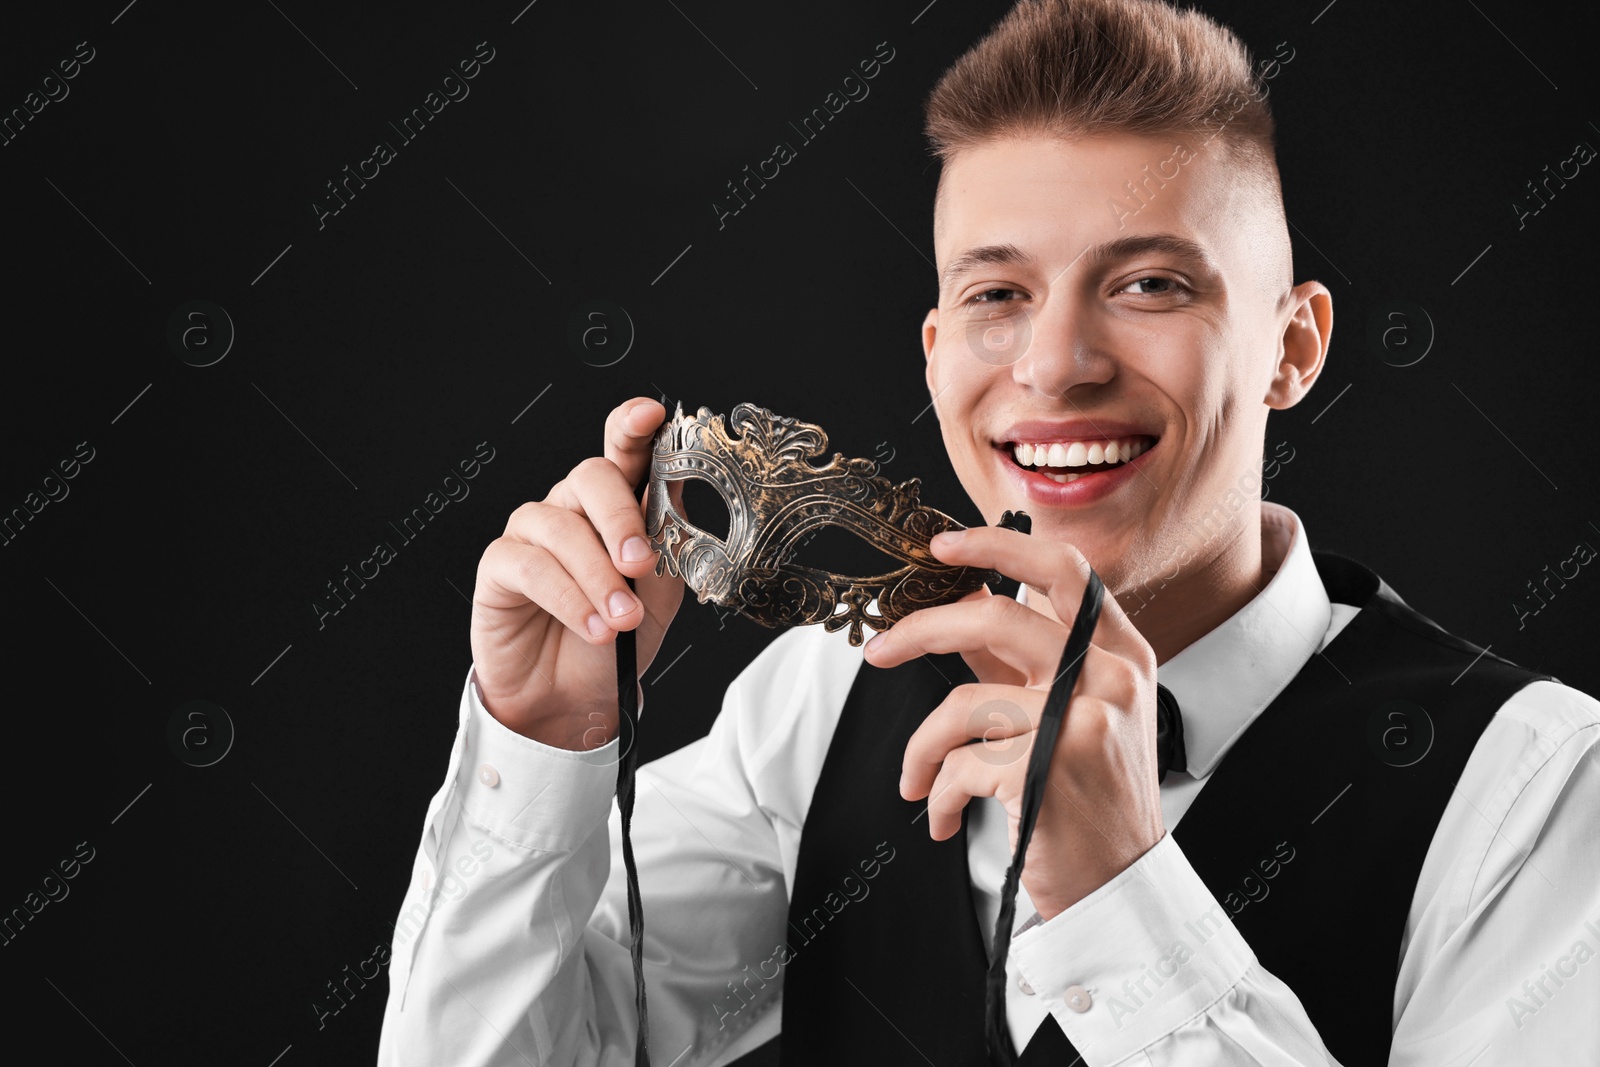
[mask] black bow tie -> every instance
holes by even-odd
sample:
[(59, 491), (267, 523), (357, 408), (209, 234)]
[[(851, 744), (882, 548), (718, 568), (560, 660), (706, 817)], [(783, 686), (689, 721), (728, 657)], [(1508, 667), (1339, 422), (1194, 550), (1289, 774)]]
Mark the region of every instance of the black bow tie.
[(1178, 703), (1173, 695), (1165, 686), (1157, 683), (1157, 740), (1158, 782), (1163, 782), (1168, 770), (1186, 771), (1187, 759), (1184, 740), (1183, 723)]

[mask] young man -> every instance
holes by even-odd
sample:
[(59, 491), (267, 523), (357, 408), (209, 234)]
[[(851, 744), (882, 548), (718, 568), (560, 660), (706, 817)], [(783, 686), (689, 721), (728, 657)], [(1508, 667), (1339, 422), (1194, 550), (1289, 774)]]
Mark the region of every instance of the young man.
[[(1295, 285), (1261, 76), (1234, 35), (1203, 17), (1148, 0), (1023, 3), (944, 76), (928, 102), (927, 129), (944, 164), (934, 215), (940, 301), (923, 322), (927, 385), (956, 474), (990, 526), (934, 541), (940, 559), (998, 570), (1025, 583), (1017, 601), (987, 591), (907, 617), (862, 650), (818, 626), (783, 633), (730, 686), (710, 736), (641, 769), (632, 831), (645, 910), (651, 1056), (662, 1067), (727, 1063), (781, 1031), (785, 1063), (983, 1062), (983, 980), (1033, 732), (1092, 566), (1109, 592), (1055, 751), (1011, 932), (1006, 1000), (1011, 1041), (1027, 1063), (1491, 1063), (1600, 1062), (1600, 857), (1591, 828), (1600, 800), (1600, 704), (1437, 630), (1359, 564), (1312, 552), (1302, 522), (1259, 496), (1267, 412), (1299, 403), (1320, 373), (1332, 329), (1331, 297), (1318, 281)], [(680, 581), (656, 577), (633, 486), (646, 468), (661, 406), (638, 398), (610, 413), (603, 455), (583, 461), (541, 501), (523, 505), (481, 559), (472, 626), (473, 658), (447, 781), (432, 803), (397, 932), (380, 1060), (385, 1064), (629, 1063), (636, 1019), (615, 790), (615, 632), (637, 628), (640, 665), (649, 666), (684, 593)], [(1157, 775), (1156, 681), (1182, 707), (1184, 753)], [(1028, 511), (1032, 534), (993, 528), (1003, 510)]]

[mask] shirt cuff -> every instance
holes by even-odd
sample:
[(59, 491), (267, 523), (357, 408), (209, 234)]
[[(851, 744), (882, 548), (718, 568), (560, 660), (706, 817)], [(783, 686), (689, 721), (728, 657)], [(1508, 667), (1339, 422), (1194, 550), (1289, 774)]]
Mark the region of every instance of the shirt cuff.
[(1169, 833), (1118, 876), (1055, 917), (1016, 935), (1010, 952), (1027, 984), (1050, 1001), (1052, 1014), (1089, 1067), (1115, 1063), (1150, 1045), (1207, 1010), (1228, 993), (1257, 961), (1224, 909), (1206, 887)]
[(529, 850), (571, 851), (607, 822), (616, 788), (617, 766), (622, 754), (618, 737), (595, 749), (574, 751), (551, 746), (514, 732), (489, 713), (483, 703), (474, 672), (469, 674), (466, 690), (465, 739), (463, 756), (456, 771), (457, 795), (464, 815), (482, 830), (516, 846)]

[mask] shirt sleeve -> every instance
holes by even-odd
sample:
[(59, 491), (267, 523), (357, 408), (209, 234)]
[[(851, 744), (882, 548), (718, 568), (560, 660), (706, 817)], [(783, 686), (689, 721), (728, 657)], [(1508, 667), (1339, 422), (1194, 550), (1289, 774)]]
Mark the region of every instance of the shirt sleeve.
[(1050, 1012), (1089, 1067), (1107, 1067), (1142, 1052), (1138, 1062), (1160, 1067), (1194, 1063), (1300, 1065), (1336, 1065), (1292, 990), (1261, 966), (1220, 903), (1205, 886), (1170, 833), (1124, 871), (1068, 909), (1015, 935), (1010, 952), (1027, 984), (1050, 1004)]
[[(1600, 702), (1554, 682), (1535, 682), (1507, 701), (1481, 737), (1434, 834), (1409, 911), (1395, 996), (1395, 1028), (1389, 1067), (1459, 1063), (1482, 1067), (1600, 1060), (1600, 839), (1594, 827), (1600, 810)], [(1104, 1067), (1131, 1058), (1154, 1067), (1192, 1063), (1259, 1064), (1335, 1064), (1293, 991), (1265, 969), (1168, 834), (1129, 868), (1063, 913), (1016, 934), (1011, 954), (1029, 987), (1049, 1001), (1051, 1013), (1090, 1067)]]
[[(507, 729), (484, 709), (469, 672), (446, 780), (429, 805), (409, 890), (397, 919), (379, 1056), (380, 1067), (418, 1065), (633, 1064), (636, 1016), (619, 814), (613, 799), (621, 742), (577, 753), (545, 745)], [(759, 657), (731, 687), (709, 736), (638, 769), (632, 836), (643, 902), (651, 1057), (681, 1067), (729, 1062), (777, 1033), (777, 986), (752, 971), (783, 939), (788, 886), (777, 841), (746, 776), (742, 724), (764, 689), (753, 669), (772, 657)]]
[(1423, 868), (1407, 929), (1395, 1000), (1396, 1027), (1390, 1067), (1456, 1063), (1490, 1067), (1551, 1063), (1600, 1063), (1600, 760), (1600, 701), (1556, 682), (1542, 681), (1525, 686), (1502, 709), (1477, 745), (1442, 821)]

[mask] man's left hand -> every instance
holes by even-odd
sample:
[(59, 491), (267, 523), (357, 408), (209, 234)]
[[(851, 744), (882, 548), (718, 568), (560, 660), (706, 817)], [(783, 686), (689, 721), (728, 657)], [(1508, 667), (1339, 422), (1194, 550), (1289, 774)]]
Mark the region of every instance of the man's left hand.
[[(1013, 852), (1017, 838), (1024, 781), (1037, 726), (1090, 572), (1088, 562), (1075, 547), (996, 527), (976, 527), (961, 532), (951, 543), (935, 537), (932, 552), (946, 563), (994, 569), (1043, 593), (1064, 622), (983, 588), (957, 602), (915, 611), (867, 644), (867, 662), (887, 668), (927, 653), (959, 652), (979, 681), (955, 687), (914, 733), (907, 746), (899, 792), (909, 801), (928, 797), (929, 831), (934, 840), (946, 840), (958, 831), (966, 804), (974, 797), (995, 796), (1007, 811)], [(1048, 784), (1020, 879), (1040, 917), (1048, 920), (1112, 879), (1157, 843), (1165, 833), (1159, 798), (1156, 747), (1156, 657), (1108, 590), (1049, 765)]]

